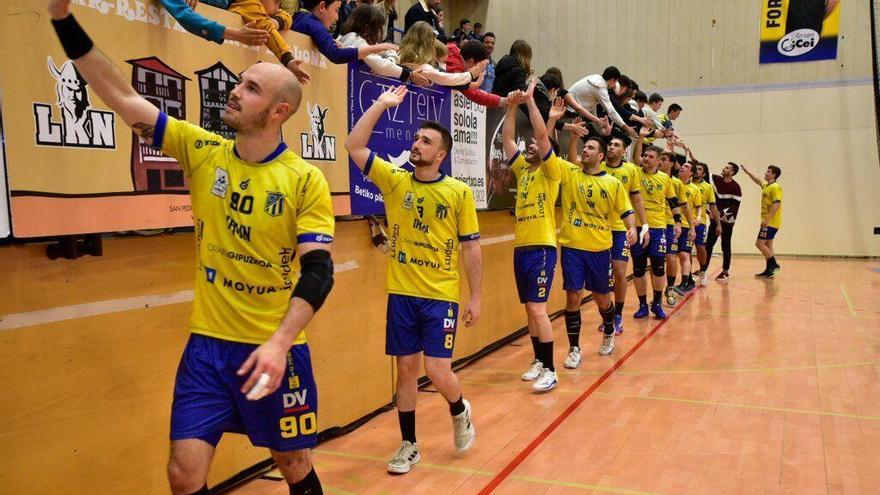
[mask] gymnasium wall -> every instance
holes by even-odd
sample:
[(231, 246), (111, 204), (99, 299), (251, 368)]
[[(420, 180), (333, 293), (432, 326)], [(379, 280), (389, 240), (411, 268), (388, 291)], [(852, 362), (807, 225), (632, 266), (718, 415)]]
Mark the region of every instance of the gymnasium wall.
[[(880, 226), (880, 181), (872, 87), (870, 12), (868, 0), (842, 0), (840, 7), (840, 35), (837, 61), (759, 65), (761, 1), (755, 0), (628, 0), (606, 1), (556, 0), (541, 3), (533, 0), (496, 0), (465, 2), (449, 2), (452, 27), (463, 15), (497, 33), (496, 61), (507, 52), (515, 38), (527, 39), (534, 49), (533, 67), (539, 74), (554, 64), (562, 69), (567, 85), (613, 64), (638, 81), (646, 93), (657, 91), (666, 96), (666, 103), (679, 102), (686, 109), (675, 125), (699, 158), (717, 170), (728, 161), (742, 162), (760, 174), (772, 163), (784, 169), (780, 181), (784, 189), (783, 227), (776, 243), (777, 251), (784, 254), (880, 256), (880, 237), (873, 235), (873, 228)], [(733, 250), (739, 253), (757, 253), (753, 245), (757, 231), (760, 191), (742, 172), (738, 177), (744, 193), (741, 221), (734, 233)]]

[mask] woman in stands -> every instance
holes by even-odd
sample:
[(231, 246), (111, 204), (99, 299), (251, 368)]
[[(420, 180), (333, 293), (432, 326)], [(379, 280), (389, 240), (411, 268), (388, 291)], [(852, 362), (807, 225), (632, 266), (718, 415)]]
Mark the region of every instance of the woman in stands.
[(448, 73), (436, 67), (437, 62), (437, 52), (435, 51), (437, 38), (431, 26), (423, 21), (419, 21), (411, 27), (403, 39), (400, 46), (400, 63), (414, 70), (421, 70), (423, 75), (432, 82), (441, 85), (453, 87), (457, 89), (468, 89), (472, 83), (477, 82), (486, 65), (485, 61), (466, 72), (456, 73)]
[(527, 80), (532, 72), (531, 66), (532, 52), (531, 46), (525, 41), (520, 39), (515, 41), (511, 46), (509, 54), (501, 58), (495, 68), (495, 79), (493, 87), (493, 93), (498, 95), (505, 96), (511, 92), (517, 90), (525, 91), (527, 88)]

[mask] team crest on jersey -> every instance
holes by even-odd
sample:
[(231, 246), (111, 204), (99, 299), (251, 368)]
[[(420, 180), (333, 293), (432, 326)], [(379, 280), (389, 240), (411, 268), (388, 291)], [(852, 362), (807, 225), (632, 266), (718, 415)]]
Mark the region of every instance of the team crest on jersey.
[(227, 171), (224, 169), (216, 166), (215, 171), (215, 180), (212, 187), (211, 193), (219, 197), (224, 198), (229, 185), (229, 179)]
[(284, 202), (285, 194), (278, 192), (267, 191), (266, 204), (263, 210), (271, 216), (281, 216), (284, 212)]
[(402, 208), (409, 210), (412, 208), (413, 202), (413, 194), (411, 191), (407, 191), (404, 196)]
[(56, 81), (55, 89), (57, 97), (56, 104), (60, 111), (61, 122), (54, 122), (52, 105), (45, 103), (32, 103), (36, 128), (35, 135), (37, 145), (102, 149), (114, 149), (116, 144), (115, 139), (115, 113), (92, 109), (86, 82), (70, 60), (65, 61), (58, 69), (50, 55), (47, 61), (49, 72)]
[(438, 204), (437, 203), (435, 211), (435, 214), (438, 219), (445, 219), (448, 215), (448, 207), (444, 205)]
[(311, 129), (311, 133), (301, 133), (302, 157), (307, 160), (332, 161), (336, 161), (336, 136), (327, 134), (325, 124), (325, 120), (330, 108), (321, 108), (319, 104), (312, 105), (307, 102), (307, 111), (309, 118)]

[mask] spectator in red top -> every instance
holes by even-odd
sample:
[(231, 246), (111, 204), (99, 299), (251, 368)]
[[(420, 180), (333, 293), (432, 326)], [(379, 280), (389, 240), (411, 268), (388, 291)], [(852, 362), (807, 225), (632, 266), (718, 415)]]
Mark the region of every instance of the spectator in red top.
[[(448, 43), (449, 54), (446, 64), (446, 70), (451, 73), (457, 73), (469, 71), (483, 61), (488, 59), (489, 54), (484, 45), (478, 41), (471, 40), (463, 43), (460, 48), (453, 42)], [(479, 88), (475, 88), (462, 91), (463, 95), (475, 103), (491, 108), (505, 107), (507, 104), (507, 98), (487, 92)]]

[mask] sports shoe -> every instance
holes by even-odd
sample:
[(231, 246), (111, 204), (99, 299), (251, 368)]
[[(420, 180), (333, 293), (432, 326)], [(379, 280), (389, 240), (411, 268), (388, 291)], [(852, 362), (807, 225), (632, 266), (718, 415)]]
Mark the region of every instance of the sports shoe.
[(666, 319), (667, 316), (664, 311), (660, 303), (653, 303), (651, 306), (651, 312), (655, 315), (656, 319)]
[(614, 335), (613, 333), (610, 335), (604, 335), (602, 343), (599, 348), (599, 355), (606, 356), (612, 353), (614, 349)]
[(535, 382), (532, 387), (535, 392), (547, 392), (555, 388), (558, 383), (557, 373), (546, 368), (543, 369), (539, 378)]
[(686, 281), (682, 281), (679, 285), (673, 286), (669, 289), (667, 289), (672, 291), (679, 296), (683, 296), (687, 294), (687, 285)]
[(708, 275), (706, 271), (701, 271), (698, 278), (699, 282), (700, 285), (704, 287), (707, 286), (708, 282)]
[(462, 399), (465, 409), (461, 414), (452, 417), (453, 424), (454, 440), (455, 448), (460, 452), (465, 452), (473, 445), (475, 438), (475, 430), (471, 420), (471, 406), (468, 400)]
[(722, 271), (715, 279), (716, 282), (726, 282), (728, 281), (730, 277), (729, 272), (725, 271)]
[(640, 304), (638, 310), (633, 314), (633, 318), (636, 319), (641, 319), (646, 318), (649, 314), (649, 308), (647, 304)]
[(536, 359), (531, 363), (529, 369), (520, 377), (524, 381), (533, 381), (539, 378), (543, 369), (543, 365), (540, 360)]
[(666, 304), (670, 306), (674, 306), (677, 301), (675, 289), (674, 287), (666, 287), (665, 292)]
[(770, 269), (768, 268), (766, 269), (760, 273), (755, 274), (755, 277), (767, 278), (768, 277), (770, 273)]
[(565, 359), (564, 366), (570, 369), (575, 369), (579, 367), (581, 363), (582, 359), (579, 347), (575, 346), (570, 348), (567, 358)]
[(402, 474), (408, 473), (411, 470), (412, 466), (420, 461), (419, 449), (417, 444), (407, 441), (403, 441), (400, 447), (389, 461), (387, 465), (387, 471), (391, 473)]
[(766, 276), (768, 278), (772, 278), (781, 270), (781, 266), (777, 264), (772, 267), (771, 268), (769, 272)]
[(615, 319), (614, 326), (615, 334), (619, 335), (623, 333), (622, 316), (623, 315), (615, 315)]

